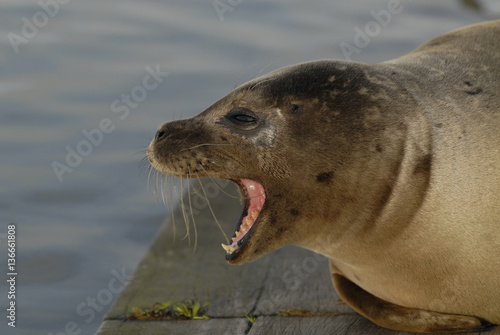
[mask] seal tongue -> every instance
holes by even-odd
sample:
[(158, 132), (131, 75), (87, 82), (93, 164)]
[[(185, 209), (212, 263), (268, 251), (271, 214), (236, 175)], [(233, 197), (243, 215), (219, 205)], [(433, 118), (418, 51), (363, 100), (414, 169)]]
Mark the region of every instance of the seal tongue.
[(247, 207), (246, 209), (247, 215), (243, 217), (241, 223), (232, 240), (231, 246), (222, 244), (222, 246), (227, 253), (233, 253), (238, 247), (238, 243), (246, 234), (254, 224), (261, 211), (265, 201), (265, 192), (264, 188), (260, 183), (247, 179), (241, 179), (237, 181), (243, 190), (247, 201)]
[(256, 209), (260, 212), (264, 204), (265, 200), (265, 191), (263, 186), (257, 182), (247, 179), (242, 179), (238, 182), (240, 182), (242, 186), (246, 191), (246, 194), (250, 203), (249, 204), (248, 213), (253, 208), (252, 207)]

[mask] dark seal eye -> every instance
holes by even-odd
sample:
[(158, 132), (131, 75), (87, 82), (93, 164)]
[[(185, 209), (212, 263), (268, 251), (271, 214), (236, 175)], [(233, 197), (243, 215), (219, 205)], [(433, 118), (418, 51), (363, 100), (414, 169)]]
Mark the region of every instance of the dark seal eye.
[(227, 119), (233, 123), (240, 125), (252, 125), (257, 123), (258, 119), (254, 112), (253, 112), (249, 109), (241, 107), (237, 107), (232, 109), (231, 110), (226, 116)]
[(257, 120), (253, 117), (245, 114), (235, 114), (237, 115), (233, 115), (232, 118), (234, 120), (243, 123), (255, 123), (256, 121)]

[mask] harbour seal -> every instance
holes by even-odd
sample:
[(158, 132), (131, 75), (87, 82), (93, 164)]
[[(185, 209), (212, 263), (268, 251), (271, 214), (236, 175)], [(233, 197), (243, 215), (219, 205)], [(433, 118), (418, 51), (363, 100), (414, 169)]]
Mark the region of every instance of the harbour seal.
[(295, 244), (329, 257), (333, 283), (340, 297), (355, 310), (380, 326), (396, 330), (420, 332), (460, 332), (485, 330), (500, 321), (500, 20), (466, 27), (435, 38), (400, 58), (375, 65), (336, 60), (322, 60), (285, 67), (242, 85), (195, 117), (162, 124), (147, 150), (152, 166), (165, 174), (185, 178), (208, 176), (229, 179), (237, 183), (242, 191), (244, 205), (231, 245), (224, 246), (227, 262), (234, 264), (248, 262), (287, 244)]

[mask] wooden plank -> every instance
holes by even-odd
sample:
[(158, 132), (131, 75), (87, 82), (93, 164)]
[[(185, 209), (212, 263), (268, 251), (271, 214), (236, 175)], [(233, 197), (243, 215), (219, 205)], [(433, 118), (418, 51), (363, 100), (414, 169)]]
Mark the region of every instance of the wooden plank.
[(205, 335), (209, 334), (226, 335), (245, 335), (250, 327), (248, 320), (244, 318), (234, 318), (230, 319), (213, 319), (206, 321), (202, 320), (184, 321), (143, 321), (125, 322), (117, 320), (108, 320), (103, 323), (95, 335), (127, 335), (150, 334), (188, 335)]
[(268, 315), (289, 309), (301, 309), (313, 312), (355, 313), (347, 304), (338, 304), (338, 296), (332, 285), (327, 259), (322, 256), (301, 248), (288, 246), (273, 253), (269, 266), (269, 272), (262, 287), (262, 292), (254, 312), (257, 315)]
[(303, 317), (258, 317), (248, 335), (260, 335), (264, 334), (271, 335), (291, 335), (304, 334), (327, 335), (336, 334), (334, 335), (353, 334), (388, 335), (388, 334), (395, 335), (399, 333), (388, 331), (376, 326), (367, 320), (357, 315), (350, 315), (346, 316), (333, 316), (327, 317), (323, 316)]
[[(417, 333), (393, 331), (379, 327), (369, 321), (365, 318), (359, 315), (343, 315), (339, 316), (321, 316), (299, 317), (284, 317), (274, 316), (258, 317), (247, 335), (288, 335), (308, 334), (322, 335), (364, 335), (368, 334), (373, 335), (408, 335)], [(471, 335), (492, 335), (500, 334), (500, 329), (496, 329), (485, 333), (467, 333)]]

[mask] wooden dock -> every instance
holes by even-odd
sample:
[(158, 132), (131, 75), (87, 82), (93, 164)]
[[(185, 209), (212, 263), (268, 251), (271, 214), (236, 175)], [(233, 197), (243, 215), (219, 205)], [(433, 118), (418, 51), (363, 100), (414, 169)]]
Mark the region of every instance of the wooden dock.
[[(166, 221), (127, 285), (105, 316), (97, 335), (176, 334), (225, 334), (229, 335), (286, 334), (313, 334), (317, 335), (346, 334), (400, 335), (409, 333), (392, 331), (378, 327), (341, 302), (332, 287), (326, 258), (298, 247), (288, 246), (272, 253), (254, 262), (238, 266), (229, 265), (225, 261), (225, 253), (219, 244), (226, 241), (213, 218), (209, 207), (203, 205), (202, 196), (193, 194), (191, 200), (197, 231), (197, 248), (193, 254), (194, 231), (191, 231), (191, 246), (186, 239), (180, 239), (185, 233), (184, 220), (179, 208), (175, 213), (176, 239), (174, 243), (172, 218)], [(131, 320), (132, 311), (137, 308), (147, 311), (157, 302), (183, 302), (191, 300), (202, 304), (211, 303), (202, 311), (210, 320)], [(239, 201), (225, 195), (209, 181), (205, 181), (212, 208), (226, 233), (230, 236), (242, 209)], [(482, 334), (500, 334), (500, 326), (493, 330)], [(231, 185), (224, 190), (237, 195), (236, 189)], [(248, 315), (256, 317), (253, 323), (249, 321)], [(185, 204), (190, 203), (186, 195)]]

